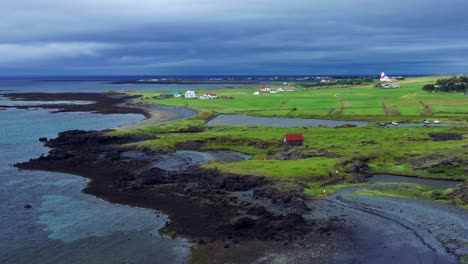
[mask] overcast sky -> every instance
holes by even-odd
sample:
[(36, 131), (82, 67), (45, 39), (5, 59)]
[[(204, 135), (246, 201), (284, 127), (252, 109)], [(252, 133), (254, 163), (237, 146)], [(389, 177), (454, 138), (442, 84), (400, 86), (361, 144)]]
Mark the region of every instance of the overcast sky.
[(468, 0), (396, 0), (390, 1), (368, 0), (198, 0), (43, 0), (39, 1), (23, 0), (1, 0), (0, 5), (1, 15), (0, 26), (0, 75), (64, 75), (85, 74), (102, 75), (147, 74), (153, 75), (184, 74), (189, 75), (214, 74), (378, 74), (382, 71), (393, 74), (468, 73)]

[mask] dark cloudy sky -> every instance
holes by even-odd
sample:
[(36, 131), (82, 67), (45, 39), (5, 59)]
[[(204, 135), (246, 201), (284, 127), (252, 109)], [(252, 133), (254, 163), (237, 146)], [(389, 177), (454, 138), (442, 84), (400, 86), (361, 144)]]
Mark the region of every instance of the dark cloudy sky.
[(376, 74), (384, 70), (391, 74), (466, 73), (468, 68), (468, 0), (394, 0), (390, 1), (368, 0), (134, 0), (0, 0), (0, 75), (35, 74), (41, 75), (50, 74), (64, 75), (83, 74), (107, 75), (112, 74), (189, 74), (194, 75), (207, 74)]

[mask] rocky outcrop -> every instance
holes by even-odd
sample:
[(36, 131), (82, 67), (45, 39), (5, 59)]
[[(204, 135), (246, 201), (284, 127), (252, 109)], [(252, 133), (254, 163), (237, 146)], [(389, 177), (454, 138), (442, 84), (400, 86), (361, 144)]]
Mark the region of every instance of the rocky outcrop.
[(315, 157), (340, 157), (341, 155), (337, 153), (331, 152), (324, 148), (318, 149), (313, 149), (306, 147), (292, 147), (286, 146), (279, 152), (274, 152), (268, 153), (268, 156), (273, 159), (282, 160), (300, 160)]
[(353, 175), (354, 177), (353, 179), (348, 182), (352, 183), (360, 183), (367, 182), (367, 178), (370, 176), (371, 172), (368, 163), (373, 157), (357, 157), (343, 162), (343, 166), (345, 170), (345, 172)]
[(430, 169), (447, 166), (456, 167), (467, 165), (468, 165), (468, 160), (461, 158), (463, 157), (454, 156), (446, 157), (440, 154), (434, 153), (414, 160), (410, 163), (410, 165), (413, 169), (420, 170)]
[(461, 202), (463, 206), (464, 205), (468, 205), (468, 181), (466, 181), (462, 184), (461, 184), (455, 188), (455, 190), (448, 195), (448, 198), (454, 200), (454, 201), (457, 200)]
[(463, 136), (462, 134), (454, 133), (430, 133), (429, 136), (435, 141), (444, 141), (459, 140), (463, 140)]
[[(128, 152), (134, 151), (125, 146), (125, 152), (120, 145), (137, 141), (143, 138), (128, 136), (109, 136), (97, 131), (74, 130), (60, 133), (58, 138), (47, 141), (46, 145), (52, 148), (48, 155), (15, 165), (21, 169), (44, 170), (62, 172), (80, 175), (93, 179), (84, 191), (112, 202), (156, 209), (168, 214), (171, 220), (168, 227), (185, 236), (209, 241), (221, 239), (234, 240), (238, 242), (254, 240), (271, 240), (280, 241), (300, 239), (316, 227), (314, 223), (303, 220), (301, 214), (308, 210), (303, 192), (305, 186), (299, 182), (291, 182), (283, 183), (262, 177), (224, 173), (214, 169), (207, 170), (197, 166), (192, 166), (182, 171), (168, 171), (153, 167), (153, 161), (158, 159), (159, 153), (153, 152), (142, 155), (129, 155)], [(238, 199), (236, 193), (250, 193), (249, 199)], [(268, 143), (251, 142), (256, 146), (265, 147)], [(203, 143), (197, 141), (196, 145)]]

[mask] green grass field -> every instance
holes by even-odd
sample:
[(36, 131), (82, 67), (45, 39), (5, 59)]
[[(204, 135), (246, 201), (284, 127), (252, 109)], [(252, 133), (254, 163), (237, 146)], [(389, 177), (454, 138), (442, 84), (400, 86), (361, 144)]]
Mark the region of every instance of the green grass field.
[[(310, 90), (296, 87), (294, 92), (283, 92), (276, 94), (262, 93), (256, 96), (253, 92), (259, 90), (259, 87), (213, 90), (220, 96), (232, 96), (233, 99), (202, 100), (181, 98), (161, 99), (150, 98), (161, 92), (134, 92), (142, 95), (147, 99), (139, 100), (146, 103), (154, 103), (164, 105), (184, 106), (199, 111), (213, 111), (217, 113), (232, 114), (244, 114), (262, 116), (276, 116), (299, 117), (358, 120), (389, 121), (393, 120), (404, 121), (421, 121), (425, 119), (439, 119), (444, 122), (466, 123), (468, 114), (468, 97), (462, 93), (430, 93), (422, 90), (423, 85), (435, 82), (439, 77), (410, 78), (399, 82), (402, 88), (394, 89), (373, 88), (373, 85), (352, 87), (331, 87), (319, 88)], [(203, 90), (198, 93), (205, 93), (209, 90)]]
[[(255, 126), (222, 126), (206, 127), (205, 120), (210, 116), (221, 113), (228, 114), (242, 114), (264, 116), (311, 117), (329, 119), (367, 120), (376, 121), (421, 121), (425, 119), (437, 119), (447, 123), (467, 124), (468, 110), (468, 97), (460, 93), (428, 93), (421, 89), (424, 84), (433, 83), (438, 77), (413, 78), (400, 82), (402, 89), (384, 89), (371, 86), (357, 87), (334, 87), (310, 90), (297, 88), (295, 92), (285, 92), (277, 94), (263, 94), (256, 96), (252, 94), (259, 87), (210, 90), (221, 96), (232, 96), (233, 99), (204, 100), (177, 98), (156, 100), (151, 97), (161, 92), (134, 92), (145, 96), (140, 102), (187, 107), (199, 111), (197, 116), (164, 124), (130, 129), (120, 129), (110, 133), (116, 135), (130, 134), (143, 135), (156, 135), (156, 139), (133, 143), (132, 148), (175, 151), (177, 144), (196, 140), (202, 143), (202, 150), (228, 149), (254, 155), (251, 160), (234, 163), (222, 163), (213, 161), (204, 166), (226, 172), (270, 177), (284, 182), (298, 180), (306, 182), (309, 186), (304, 193), (318, 197), (323, 195), (324, 188), (327, 194), (349, 185), (354, 176), (345, 172), (347, 168), (345, 161), (366, 160), (371, 174), (395, 174), (427, 178), (468, 180), (468, 176), (465, 171), (468, 158), (468, 129), (464, 127), (418, 127), (382, 128), (375, 126), (348, 128), (303, 127), (291, 128), (278, 128)], [(295, 160), (279, 160), (277, 155), (285, 151), (282, 145), (282, 139), (285, 133), (302, 133), (305, 137), (304, 146), (300, 149), (311, 157)], [(428, 189), (407, 188), (402, 190), (380, 190), (378, 194), (374, 191), (362, 194), (402, 195), (401, 192), (406, 193), (408, 197), (421, 198), (429, 193)], [(463, 140), (433, 141), (429, 133), (454, 133), (462, 135)], [(330, 180), (329, 173), (338, 170), (345, 180), (338, 184), (321, 187), (321, 184)], [(198, 133), (185, 133), (195, 128)]]

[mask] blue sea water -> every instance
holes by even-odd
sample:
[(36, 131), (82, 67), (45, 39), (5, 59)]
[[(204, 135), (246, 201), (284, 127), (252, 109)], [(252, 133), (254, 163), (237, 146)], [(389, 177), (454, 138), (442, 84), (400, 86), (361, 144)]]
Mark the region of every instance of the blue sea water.
[(113, 84), (109, 81), (100, 81), (94, 80), (88, 81), (84, 80), (80, 81), (69, 81), (65, 80), (61, 81), (39, 81), (36, 79), (20, 79), (0, 78), (0, 93), (15, 92), (96, 92), (119, 91), (125, 90), (146, 91), (163, 91), (174, 90), (181, 91), (203, 89), (210, 89), (230, 87), (239, 87), (252, 86), (252, 84), (183, 84)]
[[(119, 115), (115, 114), (107, 115), (88, 113), (53, 113), (49, 110), (41, 109), (26, 110), (14, 109), (0, 110), (0, 263), (20, 264), (25, 263), (185, 263), (190, 251), (190, 244), (183, 239), (175, 239), (159, 236), (158, 231), (168, 221), (167, 217), (152, 210), (111, 204), (95, 197), (80, 192), (88, 182), (84, 178), (68, 174), (37, 171), (21, 171), (11, 165), (19, 162), (26, 161), (49, 151), (38, 141), (39, 137), (55, 138), (59, 132), (71, 129), (101, 129), (115, 127), (142, 120), (143, 116), (134, 114)], [(59, 84), (49, 83), (47, 87), (35, 88), (44, 92), (59, 91), (70, 91)], [(11, 89), (12, 86), (0, 82), (0, 89)], [(13, 87), (17, 92), (29, 89), (24, 87)], [(33, 205), (29, 210), (23, 207), (27, 204)], [(82, 85), (78, 83), (75, 90)]]

